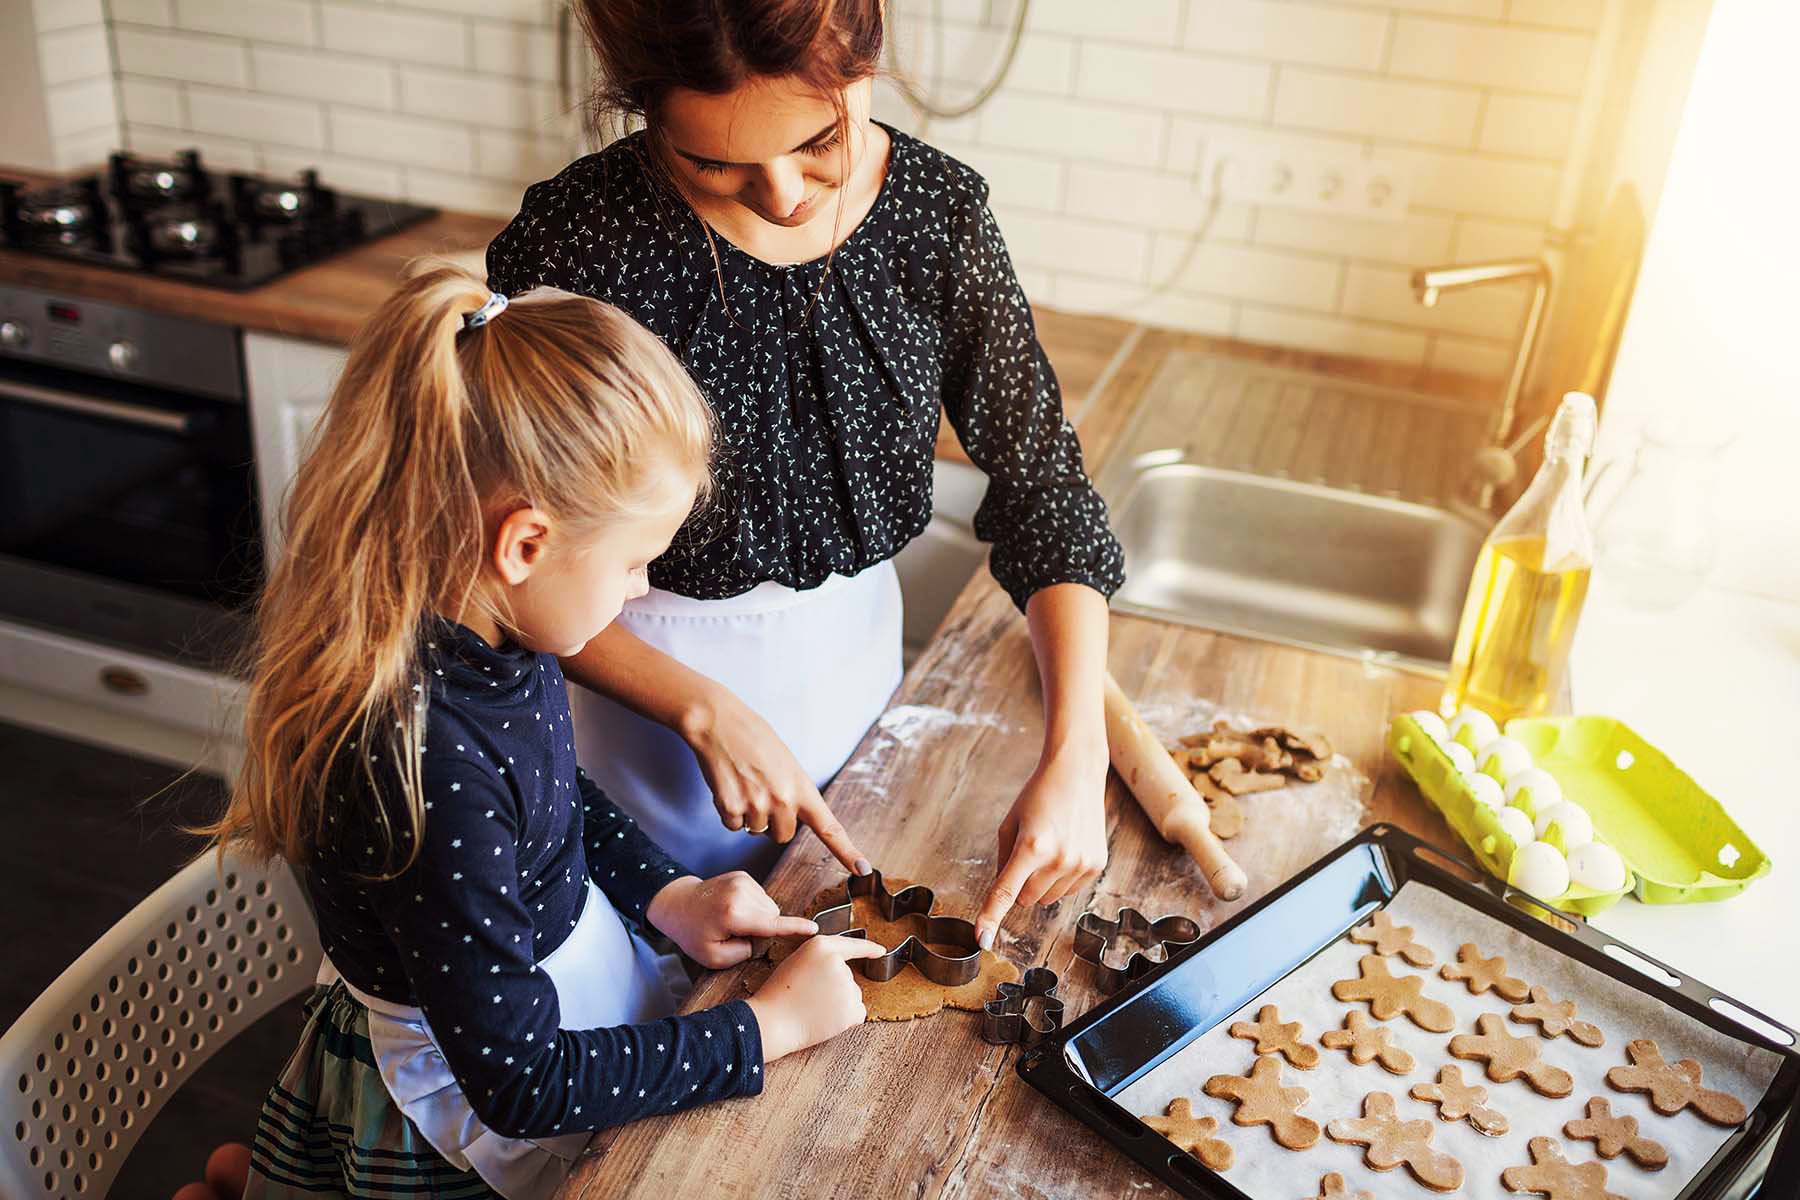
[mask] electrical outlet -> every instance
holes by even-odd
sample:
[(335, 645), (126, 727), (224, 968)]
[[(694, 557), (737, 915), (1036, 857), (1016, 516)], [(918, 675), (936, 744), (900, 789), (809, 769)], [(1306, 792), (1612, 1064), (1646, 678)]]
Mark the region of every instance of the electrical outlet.
[(1406, 214), (1408, 203), (1406, 174), (1394, 164), (1360, 158), (1350, 153), (1334, 154), (1246, 140), (1239, 142), (1208, 142), (1201, 167), (1201, 178), (1206, 192), (1220, 191), (1224, 200), (1247, 204), (1274, 205), (1364, 219), (1401, 220)]

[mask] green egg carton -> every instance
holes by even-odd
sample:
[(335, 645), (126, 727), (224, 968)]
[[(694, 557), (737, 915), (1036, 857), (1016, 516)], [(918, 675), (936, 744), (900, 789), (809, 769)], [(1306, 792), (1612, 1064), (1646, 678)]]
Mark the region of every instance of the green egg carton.
[(1617, 849), (1636, 879), (1636, 898), (1648, 904), (1708, 902), (1734, 896), (1771, 870), (1771, 861), (1711, 794), (1622, 721), (1602, 716), (1518, 719), (1508, 722), (1504, 732), (1526, 746), (1537, 765), (1550, 772), (1567, 795), (1587, 809), (1601, 838)]
[[(1393, 719), (1388, 736), (1389, 748), (1429, 802), (1438, 809), (1475, 856), (1482, 867), (1498, 879), (1506, 880), (1516, 844), (1500, 823), (1493, 810), (1477, 802), (1471, 789), (1446, 752), (1410, 716), (1402, 715)], [(1560, 898), (1536, 897), (1554, 908), (1589, 918), (1615, 904), (1633, 888), (1633, 862), (1625, 848), (1614, 843), (1627, 865), (1627, 878), (1620, 888), (1602, 892), (1573, 883)], [(1568, 798), (1586, 804), (1585, 796), (1553, 763), (1539, 760), (1534, 764), (1543, 767), (1555, 777)], [(1611, 835), (1601, 828), (1601, 814), (1593, 812), (1593, 820), (1602, 841), (1613, 842)], [(1536, 748), (1522, 737), (1518, 738), (1533, 750), (1534, 759), (1538, 759)]]

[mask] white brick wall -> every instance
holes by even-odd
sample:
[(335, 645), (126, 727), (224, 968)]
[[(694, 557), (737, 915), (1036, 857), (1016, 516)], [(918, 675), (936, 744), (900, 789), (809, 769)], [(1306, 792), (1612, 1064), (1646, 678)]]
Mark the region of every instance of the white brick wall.
[(54, 167), (67, 169), (97, 161), (117, 146), (120, 137), (119, 104), (101, 0), (33, 0), (32, 18), (36, 31), (37, 59), (45, 96), (45, 117)]
[[(877, 114), (941, 146), (986, 174), (1021, 278), (1035, 301), (1209, 332), (1495, 375), (1504, 373), (1525, 299), (1521, 289), (1460, 293), (1428, 311), (1411, 302), (1408, 269), (1449, 259), (1534, 254), (1545, 244), (1606, 0), (1032, 0), (1027, 35), (1007, 82), (984, 109), (960, 120), (923, 123), (882, 84)], [(194, 143), (224, 164), (287, 173), (312, 164), (338, 185), (506, 215), (525, 184), (553, 173), (582, 150), (575, 115), (559, 111), (554, 16), (561, 0), (106, 0), (117, 86), (85, 76), (52, 84), (68, 90), (63, 126), (97, 119), (109, 98), (122, 114), (125, 145), (158, 153)], [(1362, 220), (1212, 198), (1198, 172), (1206, 154), (1265, 147), (1382, 161), (1406, 173), (1410, 209), (1399, 221)], [(889, 0), (890, 38), (900, 69), (949, 103), (964, 100), (998, 63), (1017, 0)], [(98, 52), (101, 0), (36, 0), (58, 45), (57, 70), (80, 76)]]

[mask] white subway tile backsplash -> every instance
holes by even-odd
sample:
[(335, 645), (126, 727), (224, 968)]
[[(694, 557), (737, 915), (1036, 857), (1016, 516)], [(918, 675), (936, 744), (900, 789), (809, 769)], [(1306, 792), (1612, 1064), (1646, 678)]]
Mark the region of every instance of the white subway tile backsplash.
[(178, 25), (187, 30), (287, 43), (312, 44), (316, 39), (315, 21), (316, 5), (305, 0), (175, 0), (175, 17)]
[(554, 87), (547, 84), (473, 76), (466, 73), (407, 67), (400, 69), (400, 109), (405, 112), (479, 126), (541, 131), (558, 118), (560, 105)]
[(1341, 3), (1358, 7), (1405, 13), (1420, 13), (1499, 20), (1505, 16), (1507, 0), (1337, 0)]
[(1433, 368), (1481, 378), (1500, 380), (1509, 374), (1514, 360), (1514, 347), (1508, 343), (1438, 334), (1433, 338), (1427, 357), (1427, 365)]
[(473, 164), (472, 132), (458, 124), (409, 117), (380, 115), (333, 106), (329, 120), (330, 144), (333, 151), (350, 156), (456, 172), (468, 172)]
[(41, 37), (47, 33), (103, 23), (105, 14), (100, 0), (33, 0), (32, 7), (33, 21), (36, 33)]
[(1082, 46), (1075, 90), (1082, 97), (1160, 109), (1259, 120), (1266, 111), (1273, 70), (1269, 65), (1225, 58), (1210, 58), (1182, 52), (1094, 43)]
[[(1192, 176), (1108, 166), (1076, 164), (1068, 169), (1067, 211), (1073, 215), (1161, 231), (1183, 233), (1198, 229), (1215, 205), (1212, 192)], [(1242, 204), (1220, 200), (1207, 234), (1208, 240), (1243, 241), (1247, 237), (1251, 210)]]
[(1342, 310), (1347, 314), (1393, 324), (1495, 339), (1517, 338), (1530, 296), (1527, 283), (1475, 287), (1442, 295), (1435, 307), (1427, 309), (1416, 301), (1410, 286), (1409, 270), (1353, 262), (1349, 267)]
[(341, 4), (321, 5), (323, 46), (342, 52), (392, 58), (400, 61), (462, 67), (468, 60), (468, 26), (459, 18), (407, 11), (371, 9)]
[(978, 116), (980, 140), (1001, 146), (1056, 155), (1151, 167), (1161, 161), (1165, 119), (1158, 113), (1074, 100), (1000, 94), (995, 96)]
[(1604, 12), (1605, 0), (1511, 0), (1507, 18), (1513, 23), (1547, 25), (1580, 30), (1594, 30), (1599, 26)]
[(1215, 155), (1240, 148), (1247, 153), (1262, 156), (1273, 148), (1297, 155), (1339, 158), (1360, 158), (1364, 156), (1362, 139), (1348, 135), (1313, 133), (1200, 118), (1177, 116), (1171, 119), (1167, 154), (1162, 165), (1168, 170), (1178, 173), (1198, 173), (1203, 167), (1203, 151)]
[(994, 205), (996, 216), (1014, 262), (1042, 269), (1068, 270), (1128, 279), (1141, 278), (1149, 255), (1151, 235), (1141, 230), (1071, 218), (1048, 216), (1028, 210)]
[(1236, 336), (1249, 342), (1306, 349), (1325, 353), (1386, 360), (1414, 366), (1423, 365), (1428, 339), (1426, 334), (1342, 318), (1244, 304), (1237, 317)]
[(116, 27), (113, 38), (119, 69), (123, 73), (242, 88), (248, 85), (247, 54), (242, 42), (123, 27)]
[(554, 83), (558, 77), (557, 48), (555, 35), (549, 31), (505, 23), (482, 21), (474, 26), (474, 65), (476, 70), (483, 73)]
[(1159, 284), (1167, 283), (1171, 290), (1248, 300), (1281, 303), (1329, 312), (1335, 309), (1344, 266), (1331, 258), (1234, 245), (1205, 242), (1195, 245), (1186, 237), (1175, 234), (1157, 234), (1153, 245), (1150, 277)]
[(409, 168), (400, 193), (406, 200), (445, 206), (490, 216), (509, 217), (517, 212), (523, 188), (515, 184), (474, 177), (450, 175)]
[(1353, 260), (1377, 260), (1418, 268), (1450, 260), (1454, 219), (1435, 214), (1411, 214), (1403, 221), (1363, 219), (1265, 205), (1257, 210), (1252, 241), (1257, 245), (1339, 256)]
[(391, 0), (395, 7), (458, 13), (464, 15), (549, 26), (554, 23), (555, 12), (566, 0)]
[(108, 76), (55, 85), (45, 89), (45, 108), (51, 138), (62, 138), (96, 130), (115, 131), (117, 107), (114, 81)]
[(179, 128), (183, 121), (180, 90), (176, 85), (128, 77), (120, 81), (120, 93), (125, 121)]
[(1462, 148), (1473, 143), (1482, 94), (1478, 90), (1375, 79), (1307, 69), (1283, 69), (1277, 87), (1273, 121), (1279, 125)]
[(187, 88), (188, 126), (197, 132), (223, 135), (249, 141), (263, 141), (292, 147), (323, 148), (325, 141), (322, 105), (312, 102), (272, 98), (209, 90), (198, 86)]
[(1230, 54), (1285, 64), (1299, 64), (1376, 70), (1380, 67), (1390, 21), (1386, 13), (1283, 0), (1191, 0), (1183, 43), (1191, 50)]
[[(992, 203), (1013, 207), (1052, 212), (1062, 211), (1065, 175), (1071, 169), (1060, 161), (1041, 155), (1016, 152), (967, 142), (953, 141), (933, 135), (931, 144), (978, 172), (989, 183)], [(1086, 216), (1071, 206), (1070, 213)]]
[(395, 89), (395, 69), (382, 60), (301, 50), (256, 46), (251, 50), (251, 69), (257, 91), (335, 102), (374, 109), (392, 109)]
[(104, 25), (95, 25), (43, 34), (38, 40), (40, 77), (47, 87), (111, 75), (111, 56)]
[(1553, 212), (1561, 165), (1382, 146), (1376, 154), (1408, 172), (1413, 206), (1508, 219), (1547, 221)]
[(1584, 87), (1593, 38), (1585, 35), (1545, 30), (1500, 27), (1405, 16), (1398, 19), (1389, 66), (1390, 74), (1540, 93), (1577, 96)]
[(1567, 155), (1578, 107), (1574, 101), (1508, 93), (1495, 93), (1490, 96), (1481, 125), (1477, 146), (1480, 151), (1561, 161)]
[(109, 125), (81, 132), (59, 135), (53, 141), (53, 168), (60, 171), (70, 171), (78, 169), (90, 169), (105, 163), (108, 155), (119, 148), (120, 140), (117, 125)]
[(1119, 317), (1130, 320), (1149, 321), (1161, 326), (1222, 337), (1232, 335), (1237, 307), (1229, 301), (1154, 290), (1154, 283), (1123, 284), (1110, 279), (1059, 272), (1054, 279), (1053, 301), (1057, 309)]
[(189, 131), (169, 129), (133, 123), (125, 128), (125, 149), (138, 154), (153, 157), (171, 157), (186, 149), (197, 147), (203, 150), (209, 167), (215, 170), (242, 171), (256, 171), (261, 169), (258, 147), (254, 143), (213, 135), (202, 138)]
[(270, 148), (263, 151), (260, 169), (270, 174), (283, 177), (297, 177), (306, 169), (316, 169), (323, 184), (328, 187), (379, 197), (393, 197), (401, 194), (403, 173), (399, 167), (306, 152), (299, 152)]
[(475, 174), (488, 179), (517, 181), (521, 195), (525, 185), (555, 176), (566, 166), (587, 153), (579, 139), (574, 137), (533, 135), (490, 129), (478, 129), (475, 134)]
[(1460, 223), (1453, 250), (1455, 260), (1464, 262), (1487, 261), (1535, 257), (1543, 253), (1546, 239), (1544, 226), (1540, 224), (1508, 223), (1464, 218)]
[[(165, 26), (173, 24), (173, 0), (107, 0), (106, 8), (112, 22)], [(54, 4), (60, 0), (50, 0)]]
[(1181, 10), (1181, 0), (1130, 0), (1124, 3), (1110, 3), (1103, 0), (1032, 0), (1028, 30), (1073, 34), (1096, 40), (1135, 42), (1159, 46), (1177, 45)]

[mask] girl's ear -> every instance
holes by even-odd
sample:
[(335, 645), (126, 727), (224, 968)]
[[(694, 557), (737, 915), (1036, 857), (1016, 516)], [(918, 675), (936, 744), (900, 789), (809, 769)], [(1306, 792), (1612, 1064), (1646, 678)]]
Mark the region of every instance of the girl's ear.
[(520, 508), (509, 513), (500, 521), (493, 545), (493, 565), (503, 581), (509, 585), (516, 586), (524, 582), (544, 559), (552, 520), (547, 513), (535, 508)]

